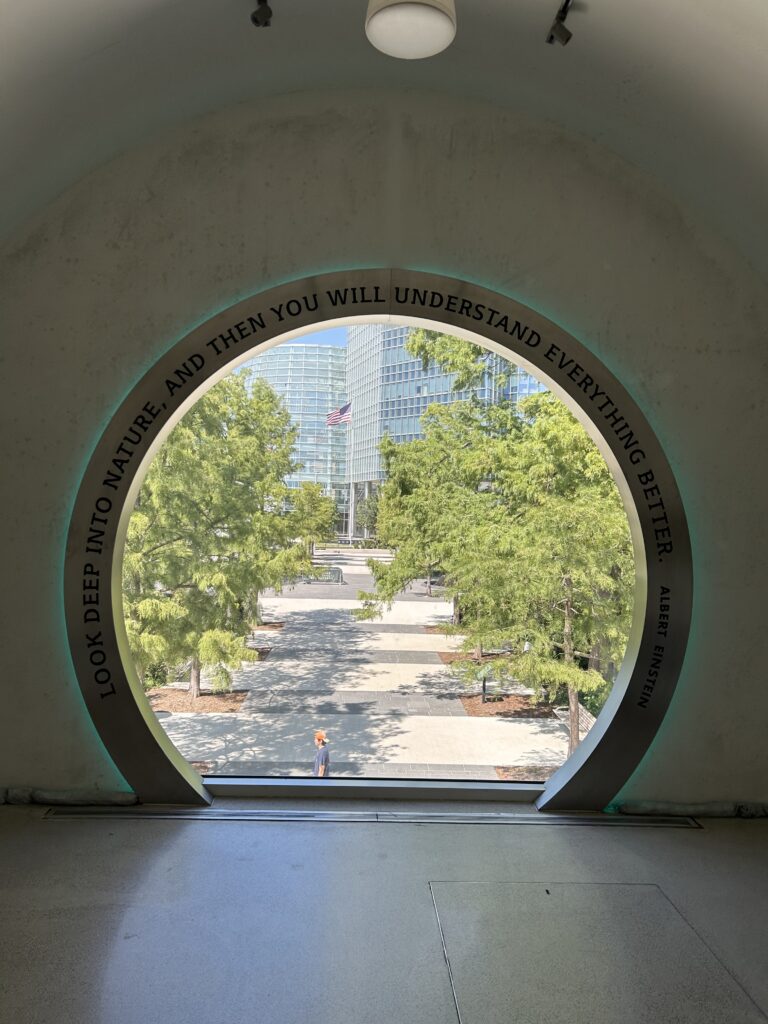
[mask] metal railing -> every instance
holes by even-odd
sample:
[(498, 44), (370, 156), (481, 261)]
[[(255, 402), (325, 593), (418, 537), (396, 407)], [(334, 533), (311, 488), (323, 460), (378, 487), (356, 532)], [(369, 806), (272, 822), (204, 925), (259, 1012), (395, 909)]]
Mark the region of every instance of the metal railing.
[(286, 582), (287, 587), (296, 583), (327, 583), (340, 585), (345, 583), (342, 568), (335, 566), (324, 567), (318, 574), (302, 575)]

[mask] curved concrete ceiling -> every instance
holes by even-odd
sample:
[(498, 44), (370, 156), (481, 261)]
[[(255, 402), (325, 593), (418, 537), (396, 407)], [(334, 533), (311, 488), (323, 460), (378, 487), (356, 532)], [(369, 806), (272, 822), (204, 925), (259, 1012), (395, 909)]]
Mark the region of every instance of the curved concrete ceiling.
[(1, 229), (5, 233), (92, 167), (154, 135), (201, 114), (244, 101), (303, 91), (379, 88), (441, 92), (504, 106), (559, 125), (610, 149), (649, 174), (682, 203), (732, 239), (755, 265), (768, 272), (764, 225), (768, 222), (768, 4), (763, 0), (742, 0), (732, 6), (710, 0), (645, 0), (633, 3), (610, 0), (577, 0), (567, 19), (574, 36), (567, 48), (543, 42), (559, 0), (457, 0), (458, 36), (450, 50), (430, 60), (406, 62), (385, 57), (371, 48), (362, 32), (366, 0), (270, 0), (275, 13), (271, 29), (255, 30), (248, 19), (256, 0), (23, 0), (0, 0), (0, 135), (4, 157), (0, 171)]

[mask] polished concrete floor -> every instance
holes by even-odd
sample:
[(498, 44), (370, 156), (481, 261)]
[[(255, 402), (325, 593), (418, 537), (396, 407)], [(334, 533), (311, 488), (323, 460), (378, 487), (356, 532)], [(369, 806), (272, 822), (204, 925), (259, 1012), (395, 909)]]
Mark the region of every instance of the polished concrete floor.
[[(221, 819), (204, 814), (196, 820), (46, 817), (44, 807), (2, 807), (0, 813), (0, 1020), (28, 1024), (165, 1024), (265, 1022), (272, 1024), (455, 1024), (651, 1024), (748, 1024), (768, 1021), (768, 821), (709, 821), (699, 828), (539, 823), (535, 813), (514, 823), (470, 824)], [(372, 810), (372, 803), (323, 802), (323, 811)], [(270, 806), (218, 801), (214, 811)], [(484, 804), (483, 812), (519, 809)], [(396, 810), (392, 802), (376, 805), (378, 810)]]

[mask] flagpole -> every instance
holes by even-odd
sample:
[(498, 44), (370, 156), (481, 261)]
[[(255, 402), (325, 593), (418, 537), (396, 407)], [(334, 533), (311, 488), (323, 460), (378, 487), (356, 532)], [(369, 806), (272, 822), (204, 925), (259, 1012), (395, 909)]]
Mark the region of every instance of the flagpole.
[[(348, 511), (348, 525), (347, 532), (349, 541), (353, 540), (354, 532), (356, 505), (356, 499), (355, 484), (352, 478), (352, 467), (351, 460), (354, 435), (346, 431), (346, 463), (349, 468), (350, 484)], [(354, 423), (352, 415), (352, 401), (350, 400), (326, 416), (326, 429), (342, 425), (349, 425), (350, 431), (354, 432)]]
[(353, 478), (352, 463), (352, 459), (354, 443), (354, 420), (352, 417), (348, 424), (349, 432), (347, 435), (347, 461), (349, 466), (350, 484), (349, 514), (348, 529), (348, 537), (351, 543), (354, 537), (354, 524), (356, 511), (355, 490), (355, 484)]

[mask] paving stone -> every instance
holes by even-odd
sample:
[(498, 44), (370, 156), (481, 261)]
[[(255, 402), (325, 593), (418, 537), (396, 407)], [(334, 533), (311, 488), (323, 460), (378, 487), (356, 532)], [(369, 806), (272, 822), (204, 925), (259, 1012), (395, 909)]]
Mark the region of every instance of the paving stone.
[(270, 659), (278, 652), (281, 660), (310, 661), (319, 671), (328, 663), (337, 671), (341, 666), (353, 666), (360, 667), (377, 664), (430, 665), (444, 665), (437, 652), (429, 651), (379, 650), (368, 651), (351, 648), (342, 644), (335, 646), (331, 644), (317, 645), (310, 642), (298, 643), (274, 647)]
[(322, 597), (316, 585), (306, 585), (313, 596), (265, 598), (262, 603), (266, 619), (286, 622), (283, 630), (262, 634), (273, 650), (263, 662), (245, 664), (235, 675), (234, 686), (250, 691), (238, 713), (226, 715), (173, 714), (162, 720), (164, 727), (183, 755), (191, 760), (212, 761), (228, 774), (260, 774), (252, 765), (260, 765), (269, 774), (305, 774), (314, 759), (313, 730), (324, 727), (330, 736), (333, 773), (359, 773), (361, 763), (377, 777), (400, 777), (495, 778), (495, 772), (482, 759), (505, 765), (550, 763), (565, 759), (568, 731), (561, 723), (513, 722), (468, 716), (459, 696), (479, 691), (479, 687), (464, 686), (442, 662), (435, 648), (457, 639), (424, 632), (429, 621), (447, 621), (451, 606), (438, 600), (396, 602), (383, 621), (359, 623), (351, 619), (354, 600)]

